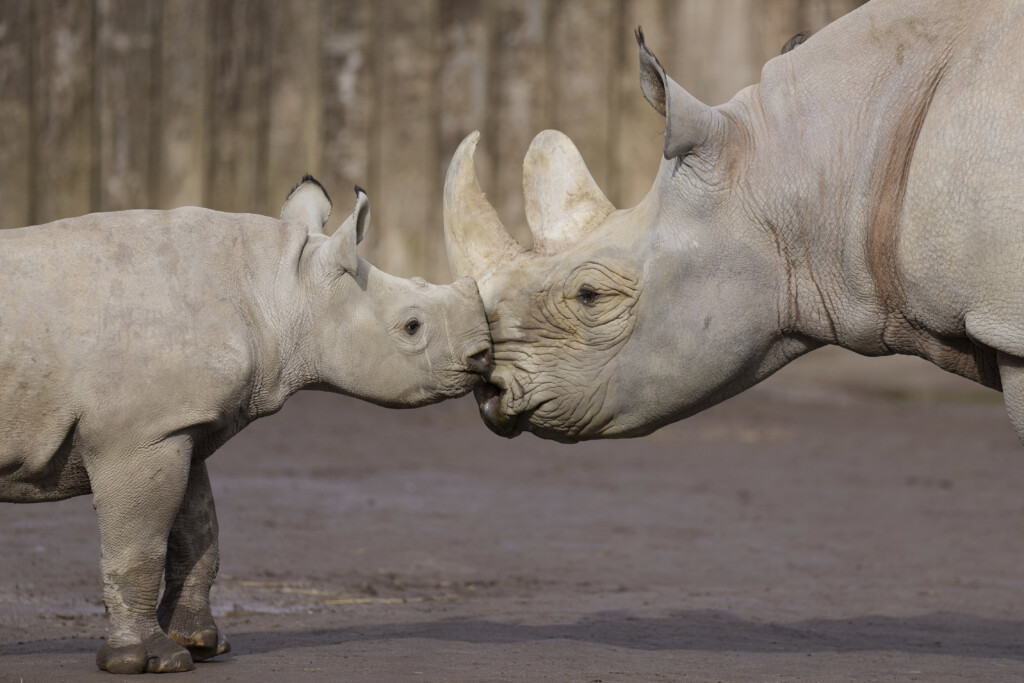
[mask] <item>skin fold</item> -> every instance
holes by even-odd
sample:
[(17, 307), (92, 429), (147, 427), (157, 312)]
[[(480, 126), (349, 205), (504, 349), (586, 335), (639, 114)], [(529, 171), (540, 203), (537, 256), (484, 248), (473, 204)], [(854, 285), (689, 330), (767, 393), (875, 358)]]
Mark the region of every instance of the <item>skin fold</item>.
[(354, 213), (329, 237), (323, 230), (331, 210), (330, 200), (317, 181), (307, 177), (288, 197), (279, 219), (193, 208), (94, 214), (44, 225), (0, 232), (0, 502), (43, 502), (92, 493), (99, 523), (104, 597), (111, 621), (96, 663), (105, 671), (124, 673), (183, 671), (230, 648), (210, 612), (209, 591), (218, 569), (217, 522), (205, 459), (249, 422), (279, 410), (288, 396), (301, 389), (329, 390), (394, 408), (420, 406), (468, 393), (489, 363), (489, 335), (479, 293), (469, 277), (444, 287), (388, 276), (357, 256), (356, 247), (369, 223), (369, 202), (359, 189)]
[(702, 104), (669, 77), (639, 36), (642, 92), (666, 120), (664, 158), (650, 193), (633, 209), (615, 210), (597, 187), (571, 141), (553, 130), (537, 135), (524, 162), (524, 191), (534, 247), (526, 251), (509, 236), (479, 189), (471, 157), (479, 135), (469, 135), (453, 158), (445, 188), (445, 227), (452, 272), (476, 276), (492, 332), (495, 365), (477, 395), (484, 421), (497, 433), (512, 437), (524, 430), (559, 441), (638, 436), (705, 409), (761, 381), (798, 356), (830, 343), (867, 355), (912, 354), (1002, 392), (1018, 435), (1024, 437), (1024, 303), (1019, 283), (1024, 244), (1024, 130), (1019, 111), (1024, 98), (1024, 4), (1008, 0), (949, 1), (873, 0), (765, 65), (760, 81), (717, 108)]

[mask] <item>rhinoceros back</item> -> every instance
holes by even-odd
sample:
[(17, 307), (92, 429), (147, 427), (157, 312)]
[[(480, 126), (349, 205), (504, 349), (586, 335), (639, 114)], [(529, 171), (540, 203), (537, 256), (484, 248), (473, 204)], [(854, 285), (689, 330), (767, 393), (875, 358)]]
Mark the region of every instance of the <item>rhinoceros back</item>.
[(140, 439), (152, 438), (197, 424), (223, 422), (243, 404), (253, 370), (255, 337), (251, 314), (262, 291), (271, 288), (283, 250), (294, 237), (282, 222), (261, 216), (222, 213), (190, 207), (171, 211), (129, 211), (89, 215), (43, 225), (0, 232), (0, 498), (4, 498), (3, 479), (25, 481), (56, 476), (54, 459), (73, 442), (98, 448), (119, 435), (138, 433)]

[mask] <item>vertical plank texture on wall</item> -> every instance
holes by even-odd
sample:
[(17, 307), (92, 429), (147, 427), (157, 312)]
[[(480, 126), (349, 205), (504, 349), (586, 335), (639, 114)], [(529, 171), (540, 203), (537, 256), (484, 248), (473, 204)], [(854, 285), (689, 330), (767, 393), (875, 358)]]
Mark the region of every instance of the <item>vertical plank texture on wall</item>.
[(440, 52), (440, 0), (383, 0), (380, 5), (378, 45), (375, 83), (381, 89), (375, 149), (379, 159), (377, 199), (373, 206), (375, 220), (374, 235), (367, 236), (370, 258), (387, 270), (404, 277), (444, 271), (446, 259), (441, 230), (439, 148), (437, 143), (439, 114), (438, 75)]
[(726, 0), (710, 3), (699, 0), (683, 0), (672, 7), (671, 28), (673, 51), (671, 58), (663, 63), (669, 75), (700, 100), (712, 106), (726, 102), (741, 88), (757, 82), (761, 65), (755, 62), (749, 37), (752, 28), (744, 17), (754, 3), (749, 0)]
[(33, 3), (33, 74), (32, 81), (36, 160), (33, 170), (33, 222), (42, 223), (89, 212), (93, 206), (94, 154), (93, 25), (93, 4), (85, 2), (63, 2), (59, 0), (39, 0)]
[(553, 125), (571, 138), (580, 151), (592, 175), (603, 191), (607, 192), (609, 177), (610, 126), (612, 97), (611, 90), (614, 55), (613, 41), (627, 40), (627, 36), (617, 36), (613, 0), (562, 0), (554, 5), (555, 11), (551, 19), (551, 33), (548, 45), (550, 50), (549, 63), (553, 79), (550, 83)]
[(191, 205), (203, 205), (206, 201), (206, 187), (210, 134), (209, 130), (208, 29), (209, 6), (206, 0), (171, 0), (162, 3), (159, 31), (159, 50), (158, 75), (160, 86), (155, 105), (157, 122), (155, 160), (155, 203), (160, 209)]
[[(442, 0), (443, 42), (440, 75), (440, 177), (444, 176), (453, 153), (465, 136), (475, 130), (489, 136), (490, 111), (489, 100), (492, 57), (495, 53), (492, 42), (494, 27), (492, 5), (471, 0)], [(476, 168), (482, 187), (490, 187), (493, 173), (492, 140), (486, 140), (476, 151)]]
[(634, 26), (643, 24), (650, 45), (674, 79), (708, 104), (720, 104), (759, 79), (762, 66), (797, 31), (815, 31), (862, 4), (858, 0), (295, 0), (0, 0), (0, 227), (12, 227), (107, 209), (201, 205), (223, 210), (277, 214), (286, 192), (306, 171), (318, 176), (337, 204), (327, 230), (332, 231), (352, 209), (352, 184), (363, 185), (371, 195), (374, 223), (361, 252), (386, 270), (447, 281), (440, 211), (443, 178), (454, 147), (473, 129), (484, 134), (475, 160), (481, 184), (512, 233), (527, 247), (531, 242), (523, 211), (522, 160), (531, 139), (544, 128), (559, 128), (575, 141), (599, 185), (618, 207), (634, 206), (651, 187), (660, 161), (664, 122), (640, 94)]
[(270, 56), (268, 137), (267, 142), (266, 186), (270, 203), (268, 212), (275, 216), (288, 191), (307, 173), (320, 177), (320, 138), (322, 114), (319, 65), (321, 16), (319, 0), (290, 0), (286, 2), (271, 2), (269, 6)]
[[(321, 33), (321, 53), (322, 123), (321, 180), (331, 196), (335, 206), (326, 231), (333, 232), (350, 213), (354, 204), (353, 185), (361, 185), (370, 195), (372, 210), (375, 215), (384, 197), (377, 198), (376, 183), (371, 177), (370, 154), (375, 102), (371, 57), (373, 0), (345, 0), (324, 3)], [(379, 226), (371, 225), (371, 236)]]
[(664, 0), (623, 0), (618, 27), (614, 39), (616, 61), (613, 84), (615, 99), (610, 107), (616, 112), (611, 137), (610, 181), (607, 195), (619, 209), (635, 206), (649, 191), (657, 174), (662, 155), (665, 121), (644, 98), (640, 87), (638, 46), (632, 33), (637, 26), (642, 26), (647, 41), (663, 61), (671, 57), (672, 40), (668, 27), (668, 2)]
[(211, 34), (209, 38), (212, 56), (210, 111), (210, 151), (207, 205), (215, 209), (238, 212), (263, 213), (270, 209), (265, 181), (268, 68), (267, 9), (265, 0), (217, 0), (211, 3)]
[(785, 41), (799, 31), (816, 31), (860, 5), (860, 0), (774, 0), (770, 3), (759, 0), (721, 0), (711, 3), (700, 0), (684, 0), (673, 5), (670, 18), (674, 55), (665, 66), (672, 76), (698, 98), (713, 106), (726, 102), (740, 89), (759, 82), (761, 69), (765, 62), (778, 55)]
[(25, 226), (32, 222), (32, 187), (30, 182), (32, 165), (32, 122), (30, 53), (32, 42), (31, 7), (27, 2), (0, 2), (0, 92), (4, 93), (0, 101), (0, 229)]
[(497, 53), (493, 70), (492, 104), (494, 108), (491, 138), (482, 142), (492, 149), (495, 157), (495, 180), (484, 187), (509, 231), (525, 246), (529, 247), (532, 241), (526, 225), (522, 192), (522, 161), (532, 138), (552, 123), (548, 120), (550, 75), (547, 59), (549, 0), (498, 0), (494, 3)]
[[(765, 4), (754, 8), (750, 15), (751, 22), (754, 26), (751, 31), (751, 38), (756, 45), (755, 59), (762, 64), (779, 55), (784, 44), (796, 33), (811, 29), (804, 24), (800, 9), (800, 0), (775, 0), (770, 4)], [(758, 71), (758, 81), (760, 76)]]
[(155, 0), (97, 0), (96, 84), (97, 122), (97, 176), (98, 194), (94, 209), (102, 211), (147, 208), (152, 205), (150, 189), (150, 160), (153, 143), (152, 129), (154, 20), (157, 8)]
[(799, 0), (800, 10), (805, 28), (800, 30), (818, 31), (829, 23), (852, 11), (863, 4), (867, 0)]

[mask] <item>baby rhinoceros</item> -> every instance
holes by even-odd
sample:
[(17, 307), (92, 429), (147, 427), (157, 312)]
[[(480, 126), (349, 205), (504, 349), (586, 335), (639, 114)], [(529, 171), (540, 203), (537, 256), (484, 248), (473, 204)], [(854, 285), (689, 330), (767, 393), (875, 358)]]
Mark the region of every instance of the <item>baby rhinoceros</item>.
[[(330, 390), (391, 407), (417, 407), (469, 392), (489, 363), (490, 340), (480, 295), (469, 277), (446, 287), (388, 276), (357, 256), (356, 248), (369, 223), (369, 202), (358, 187), (355, 211), (330, 237), (322, 232), (332, 206), (322, 187), (308, 175), (289, 195), (279, 220), (256, 215), (224, 213), (193, 207), (164, 211), (126, 211), (91, 215), (0, 233), (0, 502), (42, 502), (92, 493), (101, 533), (103, 590), (110, 620), (106, 640), (97, 656), (98, 667), (115, 673), (189, 671), (194, 663), (230, 650), (210, 613), (209, 594), (219, 563), (216, 515), (204, 460), (249, 422), (279, 410), (288, 396), (302, 388)], [(158, 605), (161, 576), (166, 586)]]

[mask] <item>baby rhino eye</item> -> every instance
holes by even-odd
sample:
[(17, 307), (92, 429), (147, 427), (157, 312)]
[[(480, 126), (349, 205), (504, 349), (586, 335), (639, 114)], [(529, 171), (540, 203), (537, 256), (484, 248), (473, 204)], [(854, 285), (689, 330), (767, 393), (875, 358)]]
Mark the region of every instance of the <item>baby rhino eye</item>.
[(415, 317), (405, 323), (404, 328), (405, 332), (410, 336), (414, 336), (420, 328), (421, 324)]
[(579, 302), (581, 304), (588, 307), (592, 307), (596, 304), (598, 297), (598, 293), (591, 287), (587, 285), (583, 285), (579, 290), (576, 298)]

